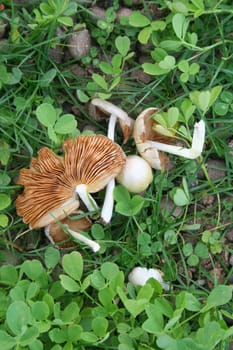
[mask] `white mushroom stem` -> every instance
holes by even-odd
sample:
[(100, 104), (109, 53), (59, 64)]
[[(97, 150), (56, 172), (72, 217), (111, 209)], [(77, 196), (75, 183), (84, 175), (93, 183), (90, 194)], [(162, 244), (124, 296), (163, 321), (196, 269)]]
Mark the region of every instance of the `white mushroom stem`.
[(115, 114), (111, 114), (109, 121), (108, 128), (108, 130), (107, 134), (108, 138), (109, 138), (114, 141), (115, 127), (117, 119), (117, 116)]
[(97, 98), (96, 98), (91, 101), (91, 102), (93, 105), (97, 107), (105, 113), (106, 113), (110, 115), (114, 115), (118, 117), (120, 119), (124, 120), (126, 124), (130, 125), (130, 121), (131, 119), (129, 118), (127, 113), (118, 107), (111, 103), (103, 99)]
[[(77, 239), (87, 245), (95, 252), (99, 251), (100, 249), (100, 245), (96, 242), (88, 238), (82, 234), (78, 232), (76, 232), (70, 229), (68, 225), (64, 225), (66, 228), (66, 232), (67, 230), (69, 234), (76, 239)], [(56, 243), (53, 239), (50, 234), (50, 225), (49, 225), (45, 227), (44, 231), (47, 237), (51, 243), (55, 245)]]
[(64, 225), (66, 226), (69, 233), (76, 239), (77, 239), (90, 247), (93, 251), (94, 252), (96, 252), (100, 250), (100, 245), (96, 242), (88, 238), (82, 234), (78, 232), (76, 232), (72, 230), (67, 226), (69, 225)]
[(113, 197), (113, 193), (115, 186), (115, 179), (111, 179), (106, 188), (105, 196), (103, 205), (101, 213), (101, 217), (104, 223), (107, 224), (111, 221), (113, 211), (114, 201)]
[[(103, 205), (101, 213), (101, 217), (104, 223), (107, 224), (111, 221), (113, 210), (114, 203), (113, 194), (114, 189), (115, 185), (115, 180), (113, 179), (107, 184), (106, 189), (105, 196)], [(107, 136), (113, 141), (114, 141), (115, 127), (117, 119), (117, 117), (115, 114), (111, 114), (109, 121), (108, 128)]]
[(146, 143), (148, 147), (153, 148), (159, 151), (163, 151), (169, 153), (180, 156), (190, 159), (194, 159), (201, 155), (201, 153), (203, 149), (205, 137), (205, 125), (204, 121), (200, 121), (194, 125), (194, 130), (192, 142), (192, 145), (190, 149), (177, 146), (173, 145), (166, 144), (154, 141), (149, 141), (149, 139)]
[(141, 157), (147, 161), (153, 169), (161, 170), (162, 166), (159, 151), (154, 147), (150, 145), (150, 142), (152, 141), (147, 141), (143, 143), (137, 143), (137, 150)]
[(85, 184), (79, 184), (81, 185), (77, 185), (75, 191), (78, 195), (89, 211), (95, 211), (99, 208), (96, 202), (93, 198), (89, 193)]
[(53, 239), (50, 234), (50, 225), (48, 225), (44, 228), (44, 232), (46, 236), (53, 245), (57, 244), (56, 243)]

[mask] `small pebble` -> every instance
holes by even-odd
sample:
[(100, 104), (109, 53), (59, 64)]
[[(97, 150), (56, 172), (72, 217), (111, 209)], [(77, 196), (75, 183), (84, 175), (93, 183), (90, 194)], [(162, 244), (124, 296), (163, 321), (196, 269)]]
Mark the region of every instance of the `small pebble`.
[(118, 10), (117, 13), (117, 14), (116, 18), (119, 23), (121, 21), (119, 20), (123, 17), (128, 17), (132, 14), (132, 10), (128, 8), (122, 8)]
[(232, 267), (233, 265), (233, 254), (231, 254), (229, 259), (229, 263)]
[(77, 33), (73, 33), (69, 39), (68, 45), (69, 47), (69, 51), (72, 57), (75, 58), (79, 58), (88, 54), (90, 50), (91, 46), (91, 38), (88, 30), (86, 29), (83, 30)]
[(226, 235), (226, 239), (231, 242), (233, 242), (233, 230), (231, 230), (227, 232)]
[(97, 22), (100, 19), (105, 19), (106, 15), (106, 11), (103, 9), (97, 6), (94, 6), (90, 8), (90, 10), (92, 13), (90, 15), (93, 20), (93, 21)]
[(225, 177), (226, 175), (225, 167), (226, 168), (225, 162), (224, 162), (220, 160), (208, 160), (206, 164), (208, 173), (211, 180), (214, 181)]

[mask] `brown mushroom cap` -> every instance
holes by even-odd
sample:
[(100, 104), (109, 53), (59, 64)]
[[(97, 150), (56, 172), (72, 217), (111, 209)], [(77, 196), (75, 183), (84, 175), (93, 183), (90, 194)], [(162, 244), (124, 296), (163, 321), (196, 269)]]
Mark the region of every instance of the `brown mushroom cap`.
[(55, 218), (61, 220), (71, 213), (79, 207), (79, 202), (76, 198), (75, 187), (80, 184), (86, 184), (88, 192), (97, 192), (105, 187), (109, 181), (117, 176), (125, 163), (125, 156), (120, 146), (115, 143), (108, 138), (102, 135), (88, 135), (84, 136), (78, 136), (75, 140), (69, 139), (63, 143), (64, 157), (60, 157), (47, 148), (42, 148), (38, 153), (38, 158), (33, 158), (30, 165), (30, 169), (22, 169), (17, 183), (24, 185), (24, 192), (16, 200), (16, 207), (18, 215), (23, 216), (25, 223), (30, 223), (31, 228), (37, 228), (46, 226), (55, 221)]

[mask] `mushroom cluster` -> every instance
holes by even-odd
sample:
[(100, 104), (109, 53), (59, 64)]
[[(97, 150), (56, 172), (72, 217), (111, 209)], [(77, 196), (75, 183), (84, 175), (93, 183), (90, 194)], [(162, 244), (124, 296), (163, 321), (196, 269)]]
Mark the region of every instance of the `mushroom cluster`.
[[(104, 223), (109, 223), (111, 219), (114, 205), (113, 194), (116, 180), (131, 192), (136, 193), (143, 192), (153, 180), (152, 169), (164, 169), (169, 160), (165, 152), (192, 159), (197, 158), (202, 152), (205, 136), (205, 123), (201, 121), (195, 124), (191, 148), (186, 148), (175, 145), (172, 137), (162, 134), (153, 125), (152, 115), (156, 112), (157, 108), (147, 108), (134, 120), (123, 110), (109, 102), (95, 97), (90, 103), (90, 114), (96, 119), (109, 119), (107, 136), (97, 135), (79, 136), (75, 139), (68, 139), (63, 144), (64, 155), (57, 155), (51, 150), (45, 147), (38, 151), (38, 158), (32, 158), (29, 169), (21, 169), (18, 184), (24, 185), (24, 190), (16, 200), (16, 207), (18, 215), (23, 217), (24, 222), (29, 224), (31, 229), (44, 227), (47, 235), (54, 243), (65, 239), (69, 234), (89, 245), (95, 251), (99, 250), (99, 245), (80, 233), (92, 226), (88, 218), (71, 219), (75, 212), (80, 209), (80, 203), (83, 203), (90, 212), (98, 210), (98, 206), (91, 194), (106, 188), (105, 196), (101, 212), (101, 218)], [(126, 156), (121, 147), (114, 142), (115, 128), (117, 121), (122, 129), (124, 144), (132, 135), (139, 155), (132, 155)]]

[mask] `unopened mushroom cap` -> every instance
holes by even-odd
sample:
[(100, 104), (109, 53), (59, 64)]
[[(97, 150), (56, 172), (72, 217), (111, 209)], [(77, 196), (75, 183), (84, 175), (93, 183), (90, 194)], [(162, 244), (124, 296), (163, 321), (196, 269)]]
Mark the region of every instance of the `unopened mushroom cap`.
[(38, 153), (38, 158), (33, 158), (30, 165), (30, 169), (22, 169), (17, 183), (24, 185), (24, 192), (16, 200), (16, 207), (18, 215), (22, 216), (25, 223), (29, 223), (32, 228), (44, 227), (53, 222), (57, 219), (61, 220), (79, 207), (79, 202), (76, 197), (75, 189), (78, 184), (86, 184), (88, 192), (97, 192), (105, 187), (110, 180), (118, 175), (125, 163), (125, 156), (120, 146), (115, 143), (108, 138), (102, 135), (88, 135), (84, 136), (78, 136), (75, 140), (69, 139), (63, 143), (64, 157), (60, 157), (47, 148), (42, 148)]
[(151, 147), (148, 141), (155, 141), (165, 143), (171, 143), (171, 138), (160, 134), (154, 130), (153, 131), (153, 126), (154, 122), (152, 116), (157, 110), (157, 108), (151, 107), (141, 112), (136, 119), (134, 124), (133, 135), (138, 151), (143, 158), (148, 161), (149, 164), (155, 169), (164, 169), (169, 161), (169, 158), (162, 152), (156, 150), (156, 149)]

